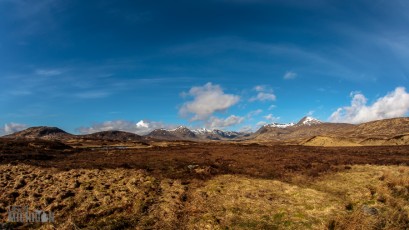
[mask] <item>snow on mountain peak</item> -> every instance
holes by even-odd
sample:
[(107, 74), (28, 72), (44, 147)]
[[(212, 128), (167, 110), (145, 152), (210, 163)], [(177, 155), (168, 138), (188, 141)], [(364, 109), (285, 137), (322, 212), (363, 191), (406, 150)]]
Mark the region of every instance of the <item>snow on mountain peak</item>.
[(172, 132), (180, 130), (184, 130), (189, 129), (185, 126), (178, 126), (177, 128), (166, 130)]
[(285, 128), (290, 127), (296, 125), (293, 123), (288, 123), (284, 124), (276, 123), (270, 123), (272, 124), (268, 124), (264, 125), (264, 127), (279, 128)]
[(240, 133), (239, 132), (231, 131), (226, 131), (217, 129), (213, 129), (199, 128), (191, 131), (195, 133), (196, 134), (206, 134), (204, 135), (214, 134), (227, 137), (236, 136)]
[(312, 117), (307, 116), (303, 118), (296, 124), (299, 125), (306, 125), (310, 126), (312, 125), (321, 124), (322, 122), (317, 119), (316, 119)]
[(191, 131), (195, 133), (197, 134), (200, 134), (212, 132), (213, 131), (205, 128), (198, 128), (200, 129), (195, 129)]

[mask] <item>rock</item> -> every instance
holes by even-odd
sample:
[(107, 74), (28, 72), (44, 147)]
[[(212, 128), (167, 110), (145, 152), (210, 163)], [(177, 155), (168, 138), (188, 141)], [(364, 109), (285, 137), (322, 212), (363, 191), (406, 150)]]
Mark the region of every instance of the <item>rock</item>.
[(189, 170), (195, 169), (196, 168), (200, 166), (198, 165), (188, 165), (187, 168), (188, 166)]

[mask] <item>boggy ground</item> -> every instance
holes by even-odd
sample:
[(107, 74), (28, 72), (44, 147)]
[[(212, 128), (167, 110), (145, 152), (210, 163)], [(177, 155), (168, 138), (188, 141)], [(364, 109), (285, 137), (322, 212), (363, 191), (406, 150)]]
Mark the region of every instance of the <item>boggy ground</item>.
[(121, 149), (72, 148), (58, 142), (0, 140), (0, 213), (6, 221), (6, 207), (13, 205), (28, 205), (32, 208), (54, 211), (56, 222), (52, 224), (11, 225), (18, 228), (67, 229), (268, 229), (402, 229), (409, 228), (409, 167), (409, 146), (347, 147), (315, 147), (275, 145), (271, 146), (254, 144), (174, 142), (155, 144), (149, 148)]

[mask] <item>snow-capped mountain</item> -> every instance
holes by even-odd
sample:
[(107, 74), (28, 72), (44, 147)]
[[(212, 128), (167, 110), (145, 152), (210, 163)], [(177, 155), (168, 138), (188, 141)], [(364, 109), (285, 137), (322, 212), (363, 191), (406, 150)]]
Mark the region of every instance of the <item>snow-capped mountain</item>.
[(210, 133), (214, 134), (218, 134), (224, 136), (233, 136), (238, 134), (240, 132), (230, 131), (225, 131), (217, 129), (213, 129), (199, 128), (200, 129), (195, 129), (191, 131), (195, 133), (196, 134), (210, 134)]
[(198, 128), (200, 129), (195, 129), (191, 131), (195, 133), (196, 134), (200, 134), (198, 135), (203, 134), (211, 133), (213, 130), (208, 129), (204, 128)]
[(281, 128), (283, 129), (291, 127), (306, 126), (308, 126), (320, 124), (324, 123), (320, 121), (319, 120), (312, 117), (306, 116), (307, 117), (303, 117), (298, 123), (273, 123), (264, 125), (263, 127), (270, 128)]
[(191, 130), (184, 126), (179, 126), (178, 128), (171, 130), (168, 131), (175, 135), (179, 137), (190, 138), (194, 138), (196, 137), (195, 133), (191, 131)]
[(230, 131), (226, 131), (215, 129), (210, 129), (202, 128), (191, 130), (184, 126), (180, 126), (174, 129), (166, 129), (157, 129), (152, 131), (148, 136), (159, 139), (173, 140), (177, 140), (181, 139), (186, 140), (227, 140), (247, 136), (250, 134), (240, 132)]
[(166, 130), (168, 129), (156, 129), (154, 130), (150, 133), (147, 135), (150, 137), (161, 139), (169, 140), (188, 139), (195, 139), (196, 137), (195, 133), (191, 131), (191, 130), (184, 126), (179, 126), (178, 128), (172, 129)]
[(306, 125), (308, 126), (320, 124), (324, 123), (320, 121), (319, 120), (312, 117), (306, 116), (302, 118), (297, 124), (298, 126), (301, 125)]
[(278, 123), (270, 123), (272, 124), (268, 124), (264, 125), (264, 127), (277, 128), (285, 128), (290, 127), (296, 125), (293, 123), (288, 123), (284, 124)]
[(198, 129), (192, 130), (196, 135), (202, 139), (220, 140), (223, 139), (231, 139), (244, 136), (248, 135), (246, 133), (231, 131), (225, 131), (217, 129), (212, 129), (200, 128)]
[[(231, 131), (226, 131), (218, 129), (214, 129), (200, 128), (191, 130), (184, 126), (180, 126), (174, 129), (157, 129), (152, 131), (148, 136), (153, 137), (158, 139), (175, 140), (228, 140), (246, 137), (250, 136), (252, 134), (247, 133)], [(294, 129), (298, 129), (304, 127), (313, 126), (324, 123), (312, 117), (305, 116), (297, 123), (275, 123), (267, 124), (260, 128), (256, 133), (257, 134), (268, 132), (270, 130), (278, 132), (277, 135), (281, 135), (292, 132)]]

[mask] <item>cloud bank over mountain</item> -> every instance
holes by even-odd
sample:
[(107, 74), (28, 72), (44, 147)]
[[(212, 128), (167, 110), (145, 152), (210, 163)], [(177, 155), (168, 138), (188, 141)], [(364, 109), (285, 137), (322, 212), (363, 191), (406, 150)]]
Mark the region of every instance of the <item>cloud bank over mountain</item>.
[(329, 119), (332, 122), (360, 123), (376, 120), (390, 118), (405, 116), (409, 111), (409, 95), (406, 91), (404, 87), (397, 87), (394, 91), (390, 92), (386, 95), (377, 99), (373, 104), (369, 105), (367, 104), (368, 100), (362, 93), (356, 92), (352, 92), (351, 95), (352, 98), (351, 105), (338, 108), (335, 112), (333, 112)]
[(170, 125), (152, 121), (141, 120), (135, 123), (136, 122), (121, 120), (116, 120), (112, 121), (107, 121), (99, 123), (96, 123), (89, 127), (81, 127), (76, 130), (82, 134), (87, 134), (104, 131), (111, 131), (116, 130), (129, 132), (134, 133), (141, 135), (147, 134), (155, 129), (164, 128), (172, 128), (176, 126)]
[(6, 134), (5, 135), (20, 131), (25, 129), (28, 128), (28, 125), (24, 124), (16, 123), (13, 122), (5, 124), (3, 128), (1, 129), (0, 130), (0, 135)]

